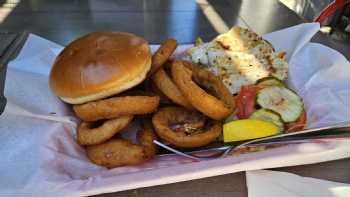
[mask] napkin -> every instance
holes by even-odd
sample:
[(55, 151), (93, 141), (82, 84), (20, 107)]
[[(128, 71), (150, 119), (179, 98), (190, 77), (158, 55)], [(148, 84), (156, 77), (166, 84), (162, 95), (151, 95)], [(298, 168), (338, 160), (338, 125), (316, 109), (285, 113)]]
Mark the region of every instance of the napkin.
[[(281, 148), (208, 161), (197, 162), (175, 155), (160, 155), (142, 165), (108, 169), (92, 164), (88, 159), (83, 148), (77, 144), (75, 138), (77, 122), (69, 106), (60, 101), (50, 90), (48, 83), (49, 72), (55, 58), (63, 47), (38, 36), (31, 34), (18, 57), (9, 64), (6, 79), (5, 92), (8, 102), (4, 112), (0, 117), (0, 196), (83, 196), (124, 190), (201, 178), (240, 171), (302, 164), (319, 162), (349, 157), (350, 147), (350, 139), (312, 140), (297, 144), (290, 144)], [(315, 23), (306, 23), (268, 34), (263, 36), (270, 41), (278, 51), (283, 50), (287, 51), (289, 64), (289, 83), (304, 99), (309, 119), (307, 124), (312, 127), (344, 121), (350, 119), (350, 74), (350, 63), (340, 54), (334, 50), (319, 44), (309, 42), (310, 38), (319, 30), (319, 25)], [(180, 45), (175, 54), (180, 54), (191, 45)], [(151, 45), (153, 51), (159, 46)], [(258, 160), (259, 166), (255, 165)]]
[(311, 196), (320, 197), (348, 197), (350, 194), (350, 185), (348, 184), (341, 183), (324, 180), (313, 178), (299, 176), (291, 173), (282, 172), (265, 170), (259, 170), (255, 171), (246, 171), (246, 179), (248, 191), (248, 197), (313, 197)]

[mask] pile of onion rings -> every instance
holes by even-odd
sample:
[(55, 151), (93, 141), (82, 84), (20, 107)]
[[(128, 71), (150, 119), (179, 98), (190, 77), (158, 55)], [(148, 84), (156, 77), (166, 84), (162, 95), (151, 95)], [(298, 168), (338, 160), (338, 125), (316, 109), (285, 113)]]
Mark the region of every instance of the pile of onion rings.
[(194, 109), (190, 102), (185, 98), (183, 94), (175, 84), (173, 81), (163, 68), (160, 68), (152, 77), (152, 79), (156, 87), (166, 96), (172, 101), (177, 104), (182, 106), (188, 109)]
[[(164, 41), (158, 50), (153, 54), (151, 70), (147, 73), (148, 78), (140, 85), (134, 88), (147, 94), (120, 94), (112, 97), (73, 106), (74, 113), (82, 120), (78, 128), (77, 137), (78, 143), (86, 147), (87, 156), (93, 163), (110, 168), (128, 165), (135, 165), (143, 163), (156, 155), (157, 148), (153, 141), (158, 137), (165, 142), (179, 148), (190, 148), (206, 146), (217, 139), (222, 133), (222, 120), (233, 114), (235, 107), (233, 97), (220, 79), (200, 66), (186, 61), (170, 59), (177, 46), (176, 40), (170, 39)], [(120, 137), (119, 133), (124, 132), (133, 119), (140, 119), (142, 123), (141, 129), (137, 131), (138, 144), (134, 144), (130, 140)]]
[[(216, 120), (222, 120), (227, 117), (233, 112), (234, 108), (234, 102), (233, 98), (231, 94), (220, 79), (210, 72), (197, 66), (193, 64), (185, 63), (182, 61), (175, 60), (171, 66), (171, 70), (174, 81), (177, 86), (188, 101), (198, 110), (209, 117)], [(199, 86), (199, 84), (209, 90), (212, 94), (209, 93)]]

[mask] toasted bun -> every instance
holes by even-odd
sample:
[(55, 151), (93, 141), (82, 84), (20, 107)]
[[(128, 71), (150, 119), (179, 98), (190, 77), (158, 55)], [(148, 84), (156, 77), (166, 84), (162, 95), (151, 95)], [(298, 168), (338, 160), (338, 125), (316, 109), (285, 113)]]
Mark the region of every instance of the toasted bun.
[(57, 57), (50, 74), (50, 86), (53, 92), (64, 101), (71, 104), (79, 104), (105, 98), (136, 86), (144, 80), (151, 66), (151, 52), (148, 44), (145, 40), (130, 33), (116, 32), (95, 32), (82, 37), (69, 44)]

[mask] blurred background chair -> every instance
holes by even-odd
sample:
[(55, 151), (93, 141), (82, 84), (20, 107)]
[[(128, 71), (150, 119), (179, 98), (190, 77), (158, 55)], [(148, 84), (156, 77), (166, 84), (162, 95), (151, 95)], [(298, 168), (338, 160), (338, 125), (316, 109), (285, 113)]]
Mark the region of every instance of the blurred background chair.
[(344, 41), (350, 44), (350, 0), (278, 0), (294, 11), (308, 22), (318, 22), (322, 25), (321, 32), (328, 34), (334, 39)]
[(324, 23), (326, 19), (337, 12), (341, 13), (340, 14), (340, 18), (344, 13), (345, 9), (347, 5), (350, 1), (350, 0), (335, 0), (328, 5), (328, 6), (323, 9), (319, 15), (315, 20), (315, 22), (318, 22), (322, 24)]

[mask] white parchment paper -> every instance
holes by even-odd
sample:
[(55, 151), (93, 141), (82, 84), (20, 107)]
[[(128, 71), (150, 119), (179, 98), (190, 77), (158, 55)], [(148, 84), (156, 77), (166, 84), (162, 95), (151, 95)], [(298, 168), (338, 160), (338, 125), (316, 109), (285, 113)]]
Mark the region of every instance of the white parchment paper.
[(309, 197), (313, 196), (322, 197), (348, 197), (350, 192), (350, 184), (346, 184), (342, 183), (324, 180), (314, 178), (299, 176), (295, 174), (284, 172), (273, 171), (267, 170), (258, 170), (256, 171), (250, 171), (246, 172), (246, 175), (248, 194), (249, 197)]
[[(30, 35), (20, 55), (10, 63), (7, 74), (5, 93), (8, 101), (5, 111), (0, 117), (0, 196), (82, 196), (176, 182), (241, 171), (313, 163), (343, 158), (350, 157), (350, 139), (343, 138), (326, 140), (312, 140), (294, 144), (279, 148), (260, 152), (240, 155), (233, 157), (202, 162), (194, 162), (178, 156), (171, 155), (159, 156), (151, 161), (139, 166), (123, 167), (109, 170), (95, 165), (89, 162), (85, 155), (84, 149), (77, 145), (74, 138), (76, 126), (76, 121), (69, 107), (63, 103), (52, 94), (48, 86), (48, 75), (53, 61), (63, 47), (35, 35)], [(334, 50), (322, 45), (309, 42), (310, 38), (319, 30), (319, 25), (315, 23), (306, 23), (271, 33), (265, 36), (277, 49), (286, 51), (290, 65), (289, 76), (289, 81), (291, 85), (304, 99), (309, 119), (308, 126), (313, 127), (350, 120), (350, 64), (343, 55)], [(180, 53), (189, 46), (180, 46), (176, 52)], [(152, 46), (153, 51), (157, 46)]]

